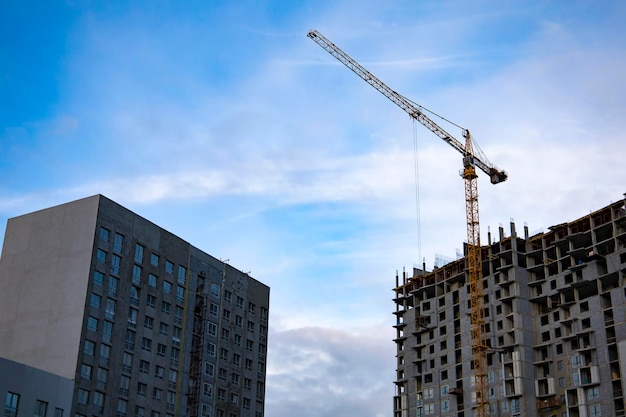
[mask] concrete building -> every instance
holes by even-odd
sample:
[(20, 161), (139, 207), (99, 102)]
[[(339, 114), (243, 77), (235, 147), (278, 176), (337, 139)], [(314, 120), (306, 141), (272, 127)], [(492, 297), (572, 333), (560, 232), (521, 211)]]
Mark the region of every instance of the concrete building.
[[(546, 232), (530, 236), (526, 227), (519, 237), (512, 222), (509, 237), (501, 227), (497, 239), (482, 247), (482, 260), (487, 341), (490, 416), (610, 417), (624, 416), (624, 380), (626, 373), (626, 201), (619, 201), (574, 221), (553, 226)], [(394, 399), (394, 415), (398, 417), (431, 415), (469, 417), (475, 414), (475, 399), (472, 360), (469, 288), (465, 257), (429, 272), (414, 269), (412, 273), (396, 277), (395, 300), (397, 359), (396, 393)]]
[(103, 196), (97, 195), (8, 220), (0, 266), (0, 396), (5, 399), (5, 416), (45, 416), (62, 417), (99, 416), (168, 417), (179, 416), (230, 417), (262, 417), (264, 412), (265, 376), (270, 288)]

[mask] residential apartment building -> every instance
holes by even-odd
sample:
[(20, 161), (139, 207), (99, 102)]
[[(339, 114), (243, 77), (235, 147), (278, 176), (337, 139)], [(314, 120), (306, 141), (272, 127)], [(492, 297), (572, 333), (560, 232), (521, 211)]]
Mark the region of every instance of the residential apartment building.
[(8, 220), (0, 265), (0, 396), (5, 399), (5, 416), (81, 417), (86, 416), (149, 417), (197, 416), (210, 417), (262, 417), (264, 412), (265, 380), (269, 303), (269, 287), (101, 195), (97, 195)]
[[(576, 220), (551, 227), (549, 231), (530, 236), (525, 226), (523, 238), (517, 234), (515, 225), (511, 223), (509, 237), (501, 227), (497, 239), (482, 247), (482, 259), (486, 331), (490, 416), (612, 417), (624, 416), (624, 381), (626, 370), (626, 202), (622, 200)], [(466, 259), (462, 258), (429, 272), (417, 269), (396, 277), (395, 299), (396, 311), (397, 378), (393, 412), (396, 417), (433, 415), (467, 417), (475, 415), (476, 400), (472, 359), (469, 287)]]

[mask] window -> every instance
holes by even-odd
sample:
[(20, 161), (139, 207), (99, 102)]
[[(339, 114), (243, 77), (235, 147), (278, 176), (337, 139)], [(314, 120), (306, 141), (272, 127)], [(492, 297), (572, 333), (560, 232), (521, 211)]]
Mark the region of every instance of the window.
[(164, 293), (169, 294), (172, 292), (172, 283), (171, 283), (167, 281), (163, 281), (163, 289)]
[(155, 308), (156, 304), (156, 298), (154, 295), (148, 294), (146, 300), (146, 305), (149, 307)]
[(84, 341), (84, 345), (83, 352), (87, 355), (94, 355), (95, 349), (95, 343), (91, 341), (87, 340)]
[(214, 316), (217, 316), (219, 308), (217, 304), (213, 303), (211, 303), (209, 309), (210, 313)]
[(89, 391), (88, 391), (84, 389), (79, 389), (78, 392), (77, 396), (77, 400), (78, 404), (82, 404), (84, 405), (88, 404), (89, 395)]
[(181, 339), (182, 331), (183, 330), (179, 327), (174, 326), (173, 330), (173, 334), (172, 339), (173, 337), (173, 342), (175, 342), (175, 344), (179, 344)]
[(182, 285), (184, 285), (186, 284), (186, 280), (187, 270), (184, 266), (179, 266), (178, 273), (178, 283)]
[(249, 301), (248, 307), (248, 311), (250, 314), (254, 314), (255, 312), (255, 304), (250, 302)]
[(163, 301), (162, 303), (162, 307), (161, 309), (162, 313), (167, 314), (169, 314), (170, 313), (171, 305), (170, 303)]
[(97, 249), (96, 254), (96, 258), (97, 262), (101, 263), (105, 263), (106, 262), (106, 258), (107, 252), (101, 249)]
[(225, 389), (219, 388), (217, 394), (218, 400), (222, 400), (222, 401), (226, 399), (226, 393)]
[(127, 401), (122, 399), (118, 399), (117, 415), (122, 417), (126, 415), (127, 405)]
[(241, 335), (237, 334), (234, 334), (234, 344), (237, 346), (241, 346), (242, 340), (242, 339)]
[(144, 246), (137, 244), (135, 248), (135, 256), (134, 258), (135, 262), (139, 263), (139, 264), (143, 263)]
[(230, 335), (230, 331), (227, 329), (224, 328), (223, 327), (221, 336), (223, 340), (228, 340)]
[(214, 364), (213, 364), (209, 362), (205, 362), (204, 365), (204, 374), (212, 377), (213, 375), (214, 377), (214, 368), (215, 368)]
[(446, 400), (441, 402), (441, 411), (444, 412), (448, 412), (450, 409), (450, 405), (448, 400)]
[(140, 266), (136, 265), (133, 266), (132, 279), (132, 283), (138, 285), (140, 285), (141, 281), (142, 268)]
[(203, 395), (209, 397), (210, 399), (213, 395), (213, 385), (205, 382), (204, 384), (203, 382)]
[(101, 296), (96, 294), (92, 293), (90, 297), (90, 305), (95, 308), (98, 309), (99, 309), (101, 302)]
[(48, 403), (40, 400), (37, 400), (35, 408), (34, 417), (46, 417), (47, 411)]
[(154, 318), (147, 316), (145, 316), (144, 321), (144, 327), (148, 329), (153, 329), (154, 322)]
[(137, 395), (142, 396), (146, 396), (147, 388), (147, 384), (139, 382), (138, 381), (137, 391)]
[(227, 302), (231, 302), (232, 298), (232, 292), (225, 290), (224, 294), (224, 298)]
[(168, 380), (170, 387), (175, 388), (175, 387), (177, 383), (177, 371), (175, 370), (170, 369)]
[(149, 373), (149, 362), (144, 360), (140, 360), (139, 371), (142, 373)]
[(135, 346), (135, 332), (129, 329), (127, 329), (126, 334), (125, 344), (124, 348), (128, 350), (133, 350)]
[(184, 302), (185, 296), (185, 288), (181, 286), (177, 286), (176, 297), (177, 302), (182, 304)]
[(163, 379), (164, 375), (164, 368), (160, 366), (157, 365), (155, 368), (155, 374), (154, 376), (159, 379)]
[(98, 271), (94, 271), (93, 278), (94, 284), (97, 285), (101, 286), (103, 284), (104, 274)]
[(239, 378), (240, 378), (239, 374), (236, 373), (232, 373), (231, 376), (231, 380), (232, 384), (237, 385), (239, 385)]
[(214, 357), (216, 353), (216, 345), (213, 343), (209, 342), (207, 345), (207, 352), (209, 355)]
[(160, 401), (162, 398), (162, 390), (158, 388), (154, 387), (153, 390), (152, 398), (155, 400)]
[(123, 244), (124, 236), (118, 233), (116, 233), (114, 239), (114, 241), (113, 248), (116, 253), (121, 253)]
[(228, 358), (228, 349), (224, 348), (221, 348), (220, 351), (220, 359), (227, 360)]
[(211, 294), (215, 297), (219, 297), (220, 291), (220, 287), (216, 284), (211, 284)]
[(159, 257), (157, 254), (151, 253), (150, 262), (152, 266), (158, 267), (159, 265)]
[(130, 304), (137, 307), (139, 306), (139, 288), (138, 290), (135, 286), (131, 286), (130, 289)]
[(425, 404), (424, 407), (424, 414), (426, 415), (430, 415), (434, 414), (434, 404), (430, 403), (432, 404)]
[(99, 236), (101, 241), (108, 242), (110, 234), (110, 231), (107, 229), (101, 226)]
[(116, 296), (118, 291), (119, 281), (118, 279), (113, 277), (109, 277), (108, 293), (112, 296)]
[(157, 276), (153, 274), (150, 273), (148, 276), (148, 285), (151, 287), (156, 288), (157, 286)]
[(215, 323), (209, 322), (208, 325), (208, 334), (212, 336), (216, 336), (217, 332), (217, 326)]
[(234, 355), (233, 353), (233, 357), (232, 361), (234, 365), (239, 366), (241, 361), (241, 357), (240, 355), (235, 353)]
[(121, 258), (117, 255), (113, 254), (111, 258), (111, 274), (118, 276), (120, 271)]
[(173, 270), (174, 264), (171, 262), (167, 260), (166, 259), (165, 266), (165, 272), (169, 274), (173, 274)]
[(122, 367), (122, 371), (130, 374), (132, 369), (133, 355), (127, 352), (124, 352), (123, 354)]
[(248, 339), (247, 338), (246, 345), (246, 349), (249, 351), (253, 351), (253, 348), (254, 344), (252, 340)]
[(248, 331), (253, 332), (254, 332), (254, 322), (248, 321), (247, 323), (247, 327)]
[(121, 375), (120, 380), (120, 394), (124, 396), (128, 396), (129, 395), (130, 381), (130, 377), (129, 377), (125, 375)]
[(101, 344), (100, 347), (100, 355), (101, 359), (108, 359), (110, 356), (110, 346), (103, 344)]
[(93, 403), (97, 411), (100, 413), (103, 411), (104, 403), (104, 394), (97, 391), (93, 393)]
[(511, 402), (511, 412), (514, 413), (520, 413), (520, 400), (518, 399), (512, 399)]
[(601, 416), (601, 409), (600, 405), (592, 405), (590, 408), (590, 417), (597, 417)]
[(98, 319), (95, 318), (91, 316), (89, 316), (87, 320), (87, 326), (88, 330), (93, 331), (97, 331), (98, 329)]
[(142, 340), (142, 350), (149, 352), (151, 351), (152, 340), (148, 339), (144, 337)]
[(580, 356), (573, 356), (571, 362), (573, 368), (577, 368), (581, 366), (581, 360)]
[(423, 398), (426, 399), (432, 399), (434, 396), (434, 388), (428, 388), (423, 390)]
[(226, 380), (227, 376), (227, 370), (223, 368), (220, 368), (218, 373), (218, 377), (221, 379)]
[(242, 308), (243, 308), (243, 301), (244, 301), (242, 297), (238, 296), (237, 295), (236, 303), (237, 307)]
[(250, 390), (251, 388), (251, 379), (247, 378), (244, 378), (244, 389)]
[(599, 398), (599, 389), (596, 387), (588, 390), (588, 396), (589, 400), (591, 400)]
[(238, 315), (236, 317), (235, 323), (238, 327), (242, 327), (243, 325), (243, 317)]
[(16, 417), (18, 409), (20, 396), (19, 394), (8, 392), (6, 397), (5, 404), (4, 417)]
[(63, 417), (64, 410), (60, 408), (55, 408), (54, 417)]
[(160, 356), (165, 356), (166, 354), (166, 345), (159, 343), (157, 347), (157, 354)]
[(178, 364), (178, 362), (180, 354), (180, 350), (176, 348), (171, 348), (171, 350), (170, 357), (172, 362), (175, 362), (175, 364)]
[(138, 310), (131, 308), (129, 308), (128, 323), (131, 324), (131, 327), (135, 327), (137, 320), (137, 318)]
[(80, 373), (81, 377), (88, 380), (91, 379), (92, 370), (92, 366), (85, 364), (81, 364), (81, 369)]
[(113, 320), (115, 316), (115, 307), (116, 303), (114, 299), (108, 298), (107, 303), (105, 307), (105, 317), (108, 319)]
[(230, 400), (232, 404), (237, 405), (238, 403), (238, 395), (234, 393), (231, 393), (231, 398)]
[(136, 405), (135, 412), (135, 417), (145, 417), (145, 410), (143, 407), (137, 406)]
[(201, 410), (200, 417), (211, 417), (211, 406), (208, 404), (204, 403), (202, 404), (201, 405)]
[(102, 368), (98, 368), (97, 371), (96, 376), (96, 380), (98, 383), (103, 385), (106, 384), (107, 379), (107, 375), (108, 371), (106, 369)]
[(168, 332), (169, 325), (163, 322), (160, 322), (159, 333), (167, 336)]

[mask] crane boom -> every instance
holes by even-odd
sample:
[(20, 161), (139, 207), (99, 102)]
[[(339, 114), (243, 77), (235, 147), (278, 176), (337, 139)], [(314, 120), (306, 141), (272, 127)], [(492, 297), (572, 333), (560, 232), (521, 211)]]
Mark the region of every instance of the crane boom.
[[(415, 105), (409, 100), (389, 87), (343, 51), (316, 30), (310, 30), (308, 36), (329, 53), (373, 87), (397, 105), (406, 112), (413, 118), (419, 122), (466, 157), (472, 157), (474, 163), (477, 167), (490, 176), (490, 180), (494, 184), (504, 181), (507, 177), (506, 172), (499, 170), (487, 161), (485, 157), (472, 150), (467, 150), (466, 146), (424, 114), (420, 107)], [(469, 132), (465, 131), (465, 137), (469, 136)]]
[(487, 174), (494, 185), (507, 179), (506, 172), (498, 169), (487, 160), (478, 149), (474, 149), (469, 131), (464, 128), (465, 146), (424, 114), (421, 107), (393, 90), (317, 31), (312, 29), (307, 35), (334, 57), (427, 128), (462, 154), (464, 168), (461, 175), (464, 179), (465, 187), (467, 237), (467, 268), (469, 277), (470, 293), (471, 338), (476, 399), (476, 417), (486, 417), (490, 415), (490, 408), (488, 392), (487, 351), (490, 347), (487, 341), (486, 334), (484, 303), (484, 287), (482, 277), (482, 264), (480, 236), (477, 179), (476, 166)]

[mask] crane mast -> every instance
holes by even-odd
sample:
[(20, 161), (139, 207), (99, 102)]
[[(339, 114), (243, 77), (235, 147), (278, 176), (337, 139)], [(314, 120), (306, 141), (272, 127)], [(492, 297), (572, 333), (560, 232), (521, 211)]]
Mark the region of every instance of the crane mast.
[(424, 109), (393, 90), (317, 31), (312, 29), (307, 35), (325, 50), (416, 120), (463, 155), (463, 170), (461, 175), (464, 179), (465, 187), (467, 234), (467, 264), (470, 286), (471, 341), (474, 366), (474, 376), (476, 391), (476, 408), (478, 417), (487, 417), (490, 413), (488, 390), (487, 353), (488, 347), (486, 336), (484, 306), (484, 290), (482, 274), (477, 177), (476, 166), (489, 176), (492, 184), (496, 184), (506, 180), (507, 176), (506, 172), (498, 169), (487, 160), (478, 149), (474, 149), (470, 132), (464, 128), (465, 145), (424, 114)]

